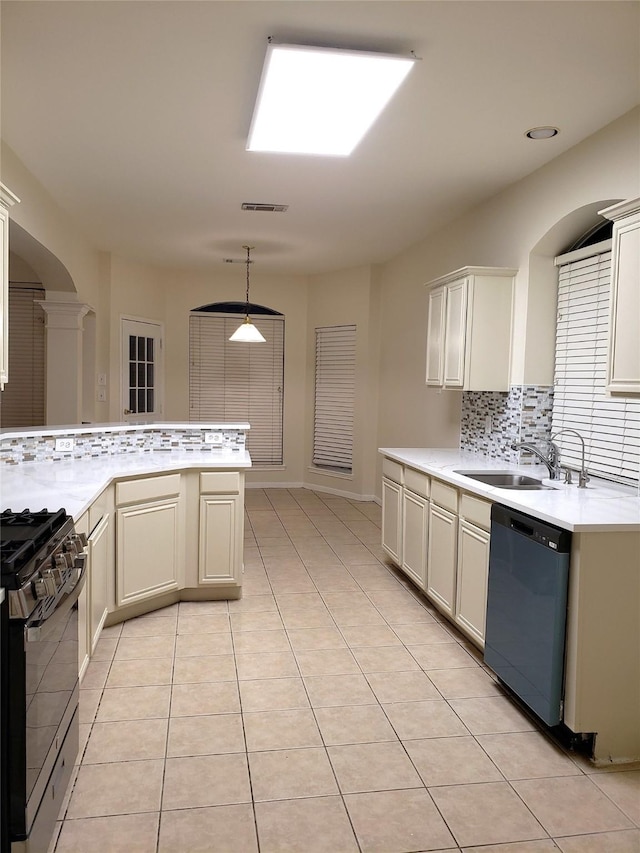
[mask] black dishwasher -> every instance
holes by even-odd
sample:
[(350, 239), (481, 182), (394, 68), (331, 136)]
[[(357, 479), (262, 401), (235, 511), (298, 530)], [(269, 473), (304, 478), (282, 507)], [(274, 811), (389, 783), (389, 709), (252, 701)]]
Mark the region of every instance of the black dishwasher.
[(486, 628), (484, 660), (500, 679), (544, 722), (552, 726), (561, 722), (562, 718), (565, 636), (571, 540), (571, 533), (499, 504), (494, 504), (492, 509)]

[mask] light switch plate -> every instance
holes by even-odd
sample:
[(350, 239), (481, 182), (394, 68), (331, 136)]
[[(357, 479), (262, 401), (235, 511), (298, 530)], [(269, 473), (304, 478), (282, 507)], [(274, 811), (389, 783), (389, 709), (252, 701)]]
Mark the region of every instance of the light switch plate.
[(96, 398), (97, 402), (106, 402), (107, 397), (105, 388), (99, 388), (97, 392)]
[(107, 377), (105, 373), (98, 373), (97, 376), (97, 384), (100, 386), (106, 386), (107, 382)]

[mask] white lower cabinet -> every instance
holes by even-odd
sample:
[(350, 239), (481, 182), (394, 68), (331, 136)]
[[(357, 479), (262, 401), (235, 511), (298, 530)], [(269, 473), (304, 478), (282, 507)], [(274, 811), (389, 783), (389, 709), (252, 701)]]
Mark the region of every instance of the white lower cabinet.
[(453, 617), (455, 604), (456, 582), (457, 532), (457, 515), (451, 511), (443, 508), (432, 502), (429, 511), (429, 537), (427, 563), (427, 594), (442, 611)]
[(382, 496), (382, 548), (395, 564), (422, 590), (433, 604), (479, 647), (484, 647), (490, 534), (491, 502), (458, 489), (450, 484), (386, 458), (383, 465)]
[(460, 517), (458, 533), (457, 578), (455, 621), (463, 631), (480, 645), (484, 645), (486, 615), (487, 590), (490, 536), (489, 532), (480, 528)]
[(238, 472), (208, 472), (200, 475), (199, 575), (198, 584), (202, 587), (240, 585), (242, 581), (243, 561), (243, 479)]
[(402, 494), (403, 490), (401, 485), (383, 476), (382, 487), (382, 546), (385, 551), (397, 565), (402, 566)]
[(429, 501), (423, 497), (405, 489), (403, 493), (402, 516), (402, 560), (401, 567), (410, 578), (422, 589), (426, 589), (427, 545), (428, 539)]
[(182, 548), (184, 525), (181, 500), (180, 473), (120, 482), (116, 485), (116, 580), (115, 601), (116, 607), (121, 607), (151, 598), (180, 588), (183, 571)]
[(90, 656), (94, 652), (108, 612), (108, 583), (111, 559), (111, 545), (110, 541), (111, 515), (106, 513), (89, 535), (88, 544), (88, 579), (87, 584), (89, 592), (88, 623), (88, 645)]

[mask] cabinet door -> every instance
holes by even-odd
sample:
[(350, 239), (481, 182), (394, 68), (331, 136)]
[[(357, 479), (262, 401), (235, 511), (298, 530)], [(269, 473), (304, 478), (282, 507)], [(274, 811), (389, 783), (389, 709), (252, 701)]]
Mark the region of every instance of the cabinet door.
[(614, 224), (614, 233), (612, 267), (611, 313), (609, 335), (608, 374), (607, 391), (615, 393), (640, 395), (640, 211)]
[(201, 495), (200, 500), (199, 567), (199, 584), (206, 586), (240, 584), (242, 580), (242, 544), (243, 538), (242, 507), (240, 495)]
[(426, 384), (433, 386), (443, 386), (443, 369), (445, 314), (445, 296), (446, 292), (444, 287), (439, 287), (429, 292), (429, 307), (427, 341), (426, 370)]
[(89, 594), (88, 610), (89, 654), (93, 654), (107, 615), (108, 589), (108, 578), (111, 549), (109, 540), (111, 515), (105, 514), (89, 536), (88, 544)]
[(467, 302), (467, 278), (447, 285), (443, 380), (443, 384), (447, 387), (463, 387), (464, 383)]
[(484, 647), (490, 534), (461, 518), (459, 522), (458, 545), (456, 605), (455, 620), (462, 630), (482, 647)]
[(382, 486), (382, 546), (385, 551), (398, 566), (402, 566), (402, 486), (383, 477)]
[(426, 581), (427, 538), (428, 526), (428, 501), (422, 497), (411, 492), (404, 491), (403, 498), (402, 521), (402, 568), (406, 573), (421, 589), (425, 589)]
[(117, 549), (116, 604), (121, 606), (153, 597), (179, 588), (180, 554), (179, 544), (181, 539), (180, 522), (180, 499), (169, 500), (129, 506), (117, 509)]
[(429, 513), (428, 556), (427, 563), (427, 592), (437, 606), (449, 615), (453, 616), (455, 600), (457, 532), (457, 516), (453, 513), (440, 507), (436, 504), (431, 503)]

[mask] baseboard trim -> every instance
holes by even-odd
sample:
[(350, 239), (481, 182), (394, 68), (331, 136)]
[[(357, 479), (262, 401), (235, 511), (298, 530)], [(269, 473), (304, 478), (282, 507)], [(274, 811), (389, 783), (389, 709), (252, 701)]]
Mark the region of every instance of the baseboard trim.
[(376, 495), (363, 495), (341, 489), (314, 484), (298, 483), (260, 483), (253, 482), (249, 483), (245, 483), (245, 489), (304, 489), (342, 497), (348, 499), (366, 502), (374, 502), (381, 506), (381, 501)]

